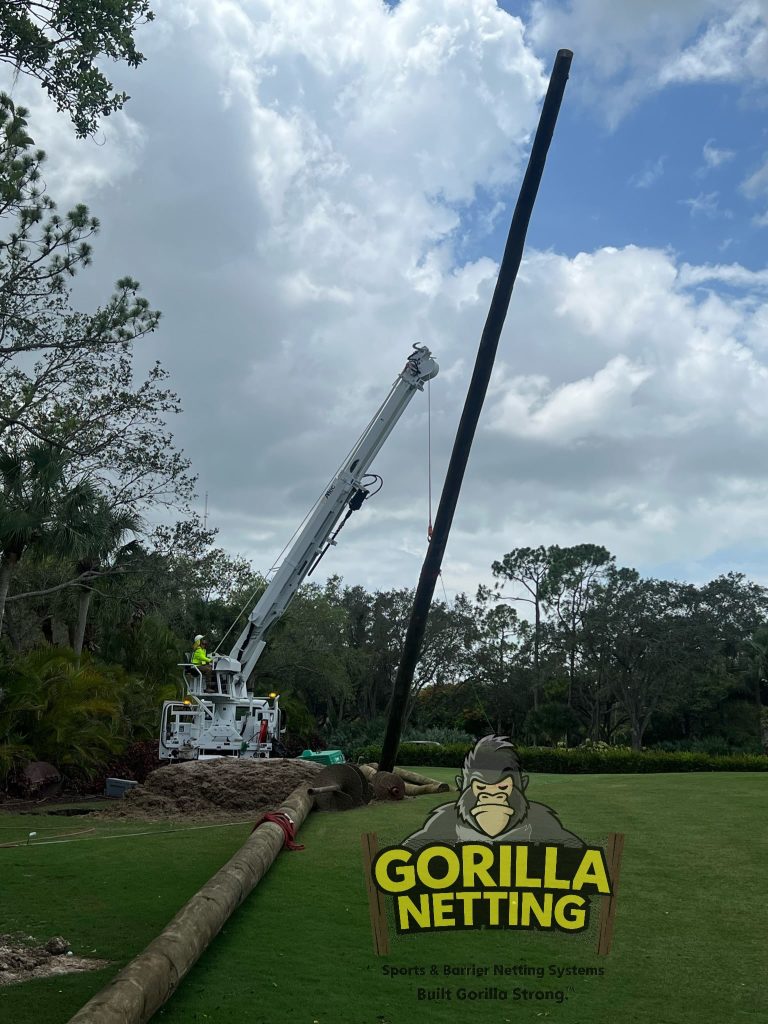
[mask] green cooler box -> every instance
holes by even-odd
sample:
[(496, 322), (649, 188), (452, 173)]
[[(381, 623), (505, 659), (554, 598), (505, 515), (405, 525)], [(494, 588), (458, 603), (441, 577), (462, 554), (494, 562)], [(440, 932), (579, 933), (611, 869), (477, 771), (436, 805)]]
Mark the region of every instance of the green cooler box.
[(326, 765), (342, 764), (346, 762), (342, 751), (338, 750), (327, 750), (316, 752), (309, 750), (304, 750), (300, 756), (300, 758)]

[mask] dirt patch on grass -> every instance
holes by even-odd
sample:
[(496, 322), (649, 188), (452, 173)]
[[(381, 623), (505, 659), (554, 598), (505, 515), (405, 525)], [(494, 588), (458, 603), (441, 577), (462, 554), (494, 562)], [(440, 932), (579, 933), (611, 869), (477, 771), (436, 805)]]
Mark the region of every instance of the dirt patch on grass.
[(69, 949), (69, 945), (66, 940), (58, 936), (52, 938), (43, 945), (36, 945), (34, 938), (15, 935), (0, 935), (0, 986), (15, 984), (32, 979), (98, 969), (108, 965), (108, 961), (100, 959), (92, 959), (77, 955)]
[(313, 779), (322, 766), (302, 759), (277, 759), (255, 760), (223, 758), (209, 761), (192, 761), (166, 766), (151, 773), (143, 784), (128, 791), (115, 806), (90, 817), (126, 818), (145, 820), (162, 820), (182, 818), (186, 820), (231, 820), (278, 808), (285, 798), (298, 786)]

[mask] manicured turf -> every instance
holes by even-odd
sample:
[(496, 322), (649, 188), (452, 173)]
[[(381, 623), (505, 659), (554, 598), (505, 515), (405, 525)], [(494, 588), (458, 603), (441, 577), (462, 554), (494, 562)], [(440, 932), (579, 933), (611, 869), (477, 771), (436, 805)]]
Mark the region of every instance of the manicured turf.
[[(360, 832), (377, 831), (382, 845), (394, 843), (414, 829), (445, 796), (426, 797), (396, 805), (377, 805), (343, 815), (313, 814), (300, 833), (305, 851), (282, 854), (262, 883), (230, 921), (157, 1018), (169, 1024), (193, 1022), (265, 1024), (444, 1024), (562, 1021), (571, 1024), (735, 1024), (768, 1021), (765, 944), (767, 780), (761, 775), (711, 773), (692, 775), (602, 776), (533, 776), (527, 795), (555, 807), (565, 825), (591, 841), (601, 841), (610, 830), (627, 833), (613, 950), (607, 959), (594, 953), (594, 937), (494, 931), (396, 937), (391, 927), (393, 951), (389, 958), (374, 957), (360, 857)], [(0, 851), (3, 928), (42, 937), (63, 933), (79, 952), (108, 957), (115, 966), (96, 973), (32, 982), (0, 990), (0, 1018), (19, 1024), (64, 1024), (79, 1005), (155, 935), (179, 907), (246, 837), (248, 826)], [(488, 968), (498, 965), (544, 969), (544, 976), (445, 976), (445, 967)], [(507, 1000), (459, 1001), (458, 989), (483, 991), (489, 987), (507, 991)], [(604, 967), (604, 975), (551, 976), (549, 968)], [(418, 989), (451, 989), (451, 1000), (418, 1000)], [(426, 975), (387, 976), (384, 968), (425, 968)], [(565, 1001), (535, 999), (543, 991), (562, 992)], [(449, 780), (455, 772), (433, 768), (432, 775)], [(112, 831), (139, 829), (124, 823)], [(23, 831), (35, 828), (25, 816)]]
[[(251, 828), (247, 825), (169, 833), (170, 825), (141, 822), (95, 822), (86, 817), (61, 817), (0, 814), (0, 843), (26, 838), (30, 830), (39, 832), (33, 844), (42, 842), (45, 836), (94, 827), (98, 838), (74, 837), (71, 842), (0, 849), (0, 933), (19, 933), (43, 941), (55, 934), (64, 936), (78, 955), (109, 959), (115, 966), (100, 971), (32, 981), (0, 989), (0, 1022), (11, 1024), (58, 1024), (65, 1021), (158, 933), (183, 904), (241, 845)], [(160, 835), (132, 836), (128, 833), (149, 831)]]

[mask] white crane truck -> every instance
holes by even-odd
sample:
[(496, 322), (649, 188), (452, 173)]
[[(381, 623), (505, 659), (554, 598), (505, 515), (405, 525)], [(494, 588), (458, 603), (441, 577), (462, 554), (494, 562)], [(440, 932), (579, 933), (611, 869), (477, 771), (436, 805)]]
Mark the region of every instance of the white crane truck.
[(332, 544), (348, 516), (362, 506), (376, 477), (367, 470), (417, 390), (424, 390), (424, 383), (436, 375), (439, 367), (426, 346), (416, 345), (379, 409), (323, 494), (313, 507), (296, 539), (253, 609), (229, 655), (215, 655), (208, 678), (192, 663), (181, 663), (185, 697), (163, 703), (159, 751), (160, 759), (181, 761), (225, 756), (264, 758), (272, 755), (284, 729), (278, 694), (271, 693), (266, 697), (254, 697), (250, 682), (256, 664), (264, 649), (267, 633), (285, 611), (297, 589)]

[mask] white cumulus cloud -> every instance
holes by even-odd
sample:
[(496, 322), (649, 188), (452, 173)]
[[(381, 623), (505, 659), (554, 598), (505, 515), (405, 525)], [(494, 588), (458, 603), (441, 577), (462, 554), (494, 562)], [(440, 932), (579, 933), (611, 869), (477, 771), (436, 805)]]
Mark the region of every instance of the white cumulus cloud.
[[(79, 183), (69, 157), (71, 128), (40, 122), (35, 140), (48, 149), (60, 188), (92, 190), (103, 227), (92, 270), (83, 280), (83, 298), (98, 302), (118, 273), (133, 272), (165, 319), (146, 350), (166, 364), (187, 410), (176, 431), (209, 495), (210, 524), (221, 527), (221, 541), (267, 569), (375, 410), (416, 339), (433, 347), (442, 369), (431, 387), (434, 491), (439, 492), (496, 276), (496, 252), (463, 259), (460, 245), (480, 190), (491, 197), (491, 216), (509, 215), (545, 86), (543, 43), (587, 48), (604, 75), (625, 74), (643, 60), (678, 52), (730, 17), (723, 3), (681, 0), (661, 19), (662, 3), (535, 5), (532, 32), (490, 0), (404, 0), (392, 9), (373, 0), (330, 1), (204, 0), (182, 4), (160, 0), (157, 25), (142, 30), (147, 63), (130, 75), (130, 131), (96, 150), (92, 168)], [(446, 587), (473, 589), (493, 560), (517, 545), (593, 541), (610, 547), (621, 561), (650, 571), (673, 557), (693, 567), (738, 539), (760, 549), (768, 494), (768, 307), (763, 270), (684, 264), (664, 249), (623, 246), (568, 255), (529, 251), (521, 267), (444, 564)], [(322, 567), (368, 586), (415, 585), (426, 540), (427, 401), (417, 395), (375, 463), (386, 486), (350, 523)]]
[(531, 38), (541, 54), (566, 45), (575, 51), (574, 70), (581, 68), (582, 83), (574, 83), (578, 92), (603, 111), (614, 126), (641, 98), (672, 83), (712, 81), (753, 84), (765, 82), (768, 72), (768, 0), (645, 0), (634, 3), (616, 3), (612, 0), (534, 0), (531, 11)]

